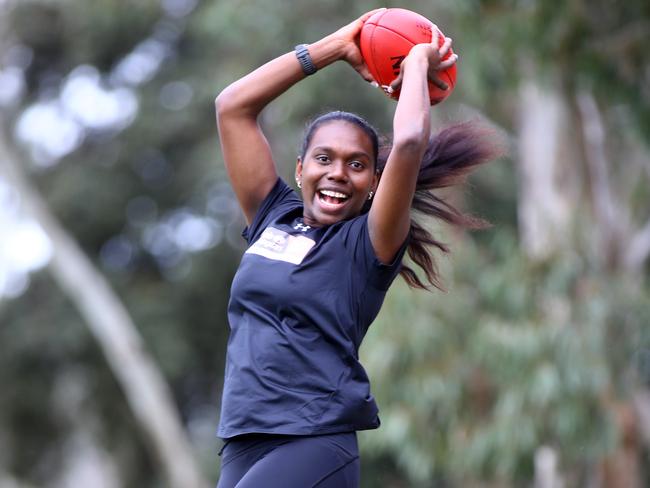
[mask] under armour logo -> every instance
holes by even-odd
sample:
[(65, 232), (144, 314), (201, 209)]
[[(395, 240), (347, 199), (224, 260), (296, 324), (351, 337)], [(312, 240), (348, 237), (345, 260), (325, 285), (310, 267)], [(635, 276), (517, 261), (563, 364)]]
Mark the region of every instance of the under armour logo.
[(311, 227), (309, 225), (305, 225), (301, 223), (297, 223), (293, 228), (295, 230), (299, 230), (303, 232), (304, 232), (308, 231)]

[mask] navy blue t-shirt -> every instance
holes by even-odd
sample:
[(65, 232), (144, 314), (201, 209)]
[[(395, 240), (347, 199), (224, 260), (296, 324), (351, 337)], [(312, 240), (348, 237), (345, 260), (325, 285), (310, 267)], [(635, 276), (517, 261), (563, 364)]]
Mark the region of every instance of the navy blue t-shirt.
[(308, 435), (371, 429), (379, 426), (378, 409), (370, 391), (369, 379), (358, 358), (358, 349), (369, 326), (379, 312), (387, 290), (399, 271), (406, 242), (391, 265), (383, 265), (375, 256), (367, 229), (367, 214), (328, 226), (316, 228), (303, 224), (303, 201), (279, 178), (277, 183), (263, 202), (253, 221), (243, 234), (249, 244), (232, 284), (228, 315), (231, 330), (228, 344), (223, 394), (218, 435), (224, 439), (247, 433), (263, 433)]

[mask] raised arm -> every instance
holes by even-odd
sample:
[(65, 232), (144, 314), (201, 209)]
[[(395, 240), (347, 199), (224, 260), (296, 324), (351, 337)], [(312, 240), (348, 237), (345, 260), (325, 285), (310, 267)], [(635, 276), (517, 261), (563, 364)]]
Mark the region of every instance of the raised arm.
[(421, 162), (430, 138), (430, 104), (428, 86), (428, 79), (446, 89), (436, 75), (437, 71), (447, 68), (456, 62), (457, 56), (453, 55), (446, 60), (442, 61), (451, 46), (451, 39), (447, 38), (439, 49), (436, 41), (430, 44), (419, 44), (413, 47), (402, 64), (400, 76), (393, 85), (394, 89), (401, 84), (401, 92), (393, 120), (393, 145), (379, 183), (369, 215), (368, 221), (370, 237), (375, 253), (381, 262), (388, 263), (392, 261), (408, 234), (410, 226), (410, 210)]
[[(217, 120), (221, 145), (227, 171), (236, 195), (249, 225), (255, 215), (262, 201), (270, 191), (277, 179), (277, 171), (269, 145), (258, 122), (259, 115), (266, 105), (305, 77), (300, 64), (294, 52), (289, 52), (269, 62), (225, 88), (216, 99)], [(374, 14), (376, 10), (366, 14), (332, 34), (308, 46), (308, 50), (312, 60), (318, 70), (338, 60), (345, 60), (355, 68), (366, 80), (371, 81), (371, 76), (362, 60), (356, 41), (365, 19)]]

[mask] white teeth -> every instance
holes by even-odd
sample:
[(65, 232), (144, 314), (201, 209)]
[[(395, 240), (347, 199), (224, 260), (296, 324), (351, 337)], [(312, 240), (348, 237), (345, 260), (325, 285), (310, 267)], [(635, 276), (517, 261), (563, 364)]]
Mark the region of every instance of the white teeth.
[(334, 197), (337, 198), (344, 199), (348, 198), (348, 196), (344, 194), (337, 192), (329, 190), (320, 190), (320, 193), (326, 196)]

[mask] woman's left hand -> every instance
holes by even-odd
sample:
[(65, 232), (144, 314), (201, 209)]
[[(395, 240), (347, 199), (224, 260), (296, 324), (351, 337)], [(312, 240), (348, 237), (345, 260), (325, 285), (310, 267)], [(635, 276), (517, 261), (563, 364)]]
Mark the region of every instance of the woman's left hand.
[(390, 88), (394, 91), (400, 88), (403, 80), (404, 73), (404, 69), (409, 60), (419, 56), (425, 57), (428, 61), (428, 79), (435, 85), (443, 90), (448, 90), (448, 85), (438, 77), (438, 73), (454, 65), (458, 59), (458, 55), (454, 54), (443, 60), (447, 55), (451, 47), (452, 39), (446, 36), (442, 45), (438, 46), (438, 37), (435, 35), (435, 40), (430, 43), (418, 44), (413, 47), (406, 58), (402, 61), (398, 77), (391, 83)]

